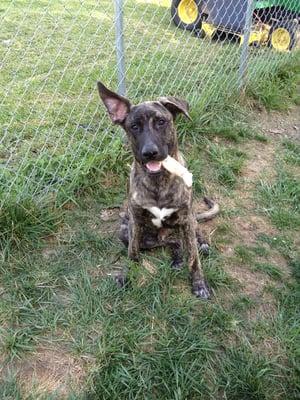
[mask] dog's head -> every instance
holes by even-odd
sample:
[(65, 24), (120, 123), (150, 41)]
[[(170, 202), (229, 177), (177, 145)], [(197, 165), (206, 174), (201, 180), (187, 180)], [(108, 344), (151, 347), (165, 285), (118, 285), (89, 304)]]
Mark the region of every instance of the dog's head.
[(177, 137), (173, 122), (177, 114), (182, 113), (188, 118), (188, 103), (182, 100), (172, 97), (164, 97), (160, 98), (156, 101), (147, 101), (136, 105), (132, 105), (129, 100), (107, 89), (102, 83), (98, 82), (98, 88), (100, 96), (108, 112), (113, 123), (121, 125), (126, 132), (130, 142), (135, 159), (142, 165), (149, 174), (158, 174), (161, 170), (161, 161), (165, 159), (168, 155), (172, 156), (177, 149)]

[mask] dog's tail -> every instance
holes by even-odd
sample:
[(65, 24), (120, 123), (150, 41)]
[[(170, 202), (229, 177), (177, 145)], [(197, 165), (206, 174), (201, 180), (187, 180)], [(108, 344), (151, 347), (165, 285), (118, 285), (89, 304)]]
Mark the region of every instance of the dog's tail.
[(220, 210), (219, 205), (207, 197), (205, 196), (203, 199), (207, 206), (208, 206), (209, 210), (202, 213), (197, 214), (196, 217), (196, 218), (198, 222), (202, 222), (210, 220), (214, 218), (218, 214)]

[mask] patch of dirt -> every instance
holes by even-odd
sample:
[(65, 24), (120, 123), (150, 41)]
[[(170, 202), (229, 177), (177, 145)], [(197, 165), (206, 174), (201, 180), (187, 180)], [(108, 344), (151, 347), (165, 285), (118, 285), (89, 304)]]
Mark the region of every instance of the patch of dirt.
[[(256, 343), (256, 348), (258, 353), (263, 355), (266, 357), (274, 357), (275, 354), (278, 359), (280, 357), (281, 362), (286, 363), (287, 363), (288, 359), (286, 355), (285, 349), (283, 348), (279, 338), (278, 337), (274, 337), (271, 335), (261, 340), (263, 341)], [(269, 315), (274, 314), (272, 315), (276, 314), (276, 310), (270, 311)]]
[(300, 141), (300, 106), (293, 106), (288, 112), (282, 113), (274, 111), (269, 112), (263, 111), (259, 114), (259, 118), (260, 124), (262, 130), (265, 135), (276, 140), (278, 139), (287, 138), (293, 140)]
[[(252, 141), (242, 146), (243, 151), (247, 152), (248, 160), (241, 174), (244, 179), (237, 188), (233, 195), (235, 206), (231, 207), (241, 211), (241, 215), (230, 218), (230, 223), (233, 228), (234, 234), (230, 243), (221, 246), (222, 254), (230, 258), (234, 256), (234, 248), (238, 245), (250, 245), (255, 243), (259, 234), (264, 233), (275, 237), (278, 232), (265, 217), (258, 215), (255, 210), (256, 206), (253, 196), (256, 184), (261, 176), (266, 176), (270, 179), (274, 178), (275, 172), (274, 164), (275, 162), (277, 142), (286, 137), (292, 140), (300, 140), (300, 106), (292, 108), (288, 113), (284, 114), (276, 112), (267, 113), (263, 111), (258, 117), (262, 131), (270, 140), (266, 143), (256, 142)], [(254, 298), (261, 298), (265, 299), (264, 289), (272, 280), (264, 274), (251, 271), (245, 267), (228, 263), (230, 266), (227, 272), (242, 285), (244, 293)], [(289, 270), (285, 258), (275, 251), (273, 251), (268, 258), (268, 262), (277, 265), (287, 278), (289, 277)], [(208, 227), (215, 229), (215, 222)], [(272, 304), (272, 302), (264, 301), (261, 304)], [(205, 232), (210, 234), (205, 227)], [(221, 204), (221, 208), (226, 206)]]
[(253, 214), (238, 216), (233, 218), (232, 222), (234, 229), (237, 234), (237, 241), (241, 244), (243, 243), (247, 245), (255, 243), (258, 235), (264, 233), (269, 235), (273, 235), (277, 233), (277, 230), (269, 224), (267, 220), (264, 217)]
[(256, 303), (255, 307), (254, 307), (249, 310), (248, 311), (248, 315), (249, 319), (256, 320), (267, 317), (268, 318), (276, 314), (276, 304), (272, 295), (265, 290), (263, 294), (263, 298), (261, 298), (261, 300)]
[[(229, 258), (233, 258), (235, 254), (235, 247), (239, 245), (249, 246), (256, 244), (257, 236), (262, 233), (275, 236), (277, 231), (274, 227), (270, 225), (266, 219), (260, 216), (254, 214), (250, 212), (246, 215), (235, 217), (231, 219), (231, 223), (235, 232), (229, 245), (224, 245), (221, 251), (224, 256)], [(226, 271), (243, 286), (243, 292), (253, 298), (264, 297), (264, 290), (267, 285), (275, 282), (265, 274), (258, 272), (252, 271), (246, 266), (237, 265), (234, 260), (230, 261)], [(268, 257), (268, 262), (275, 265), (288, 277), (289, 273), (286, 260), (277, 251), (272, 251)]]
[(70, 391), (80, 387), (84, 380), (85, 374), (84, 366), (81, 360), (76, 359), (63, 349), (55, 348), (40, 348), (36, 353), (19, 363), (17, 368), (18, 372), (17, 375), (19, 382), (25, 393), (32, 393), (33, 388), (39, 394), (47, 393), (52, 394), (55, 392), (60, 399), (66, 398)]
[(121, 208), (117, 207), (107, 208), (103, 209), (98, 213), (97, 211), (96, 215), (92, 216), (90, 209), (87, 213), (86, 222), (86, 226), (93, 231), (99, 233), (102, 237), (106, 237), (115, 236), (119, 230), (120, 220), (120, 216)]
[(57, 253), (57, 252), (58, 251), (53, 248), (47, 248), (47, 247), (43, 249), (41, 253), (44, 259), (48, 260), (56, 257)]
[(275, 157), (275, 147), (274, 143), (269, 143), (253, 142), (253, 141), (243, 146), (243, 149), (247, 155), (248, 155), (249, 159), (242, 171), (242, 175), (245, 179), (246, 183), (255, 181), (259, 178), (262, 173), (267, 173), (273, 175), (274, 168), (273, 168)]
[(257, 298), (261, 296), (266, 286), (270, 281), (266, 275), (259, 273), (254, 273), (246, 267), (235, 265), (231, 265), (227, 270), (228, 273), (240, 284), (243, 289), (243, 293), (247, 295), (252, 298)]
[[(229, 243), (222, 243), (218, 247), (222, 254), (230, 259), (227, 265), (227, 272), (241, 285), (243, 292), (253, 299), (264, 298), (264, 293), (265, 287), (273, 281), (266, 275), (259, 272), (252, 271), (246, 266), (239, 265), (234, 261), (235, 249), (236, 245), (243, 245), (250, 246), (256, 243), (258, 235), (263, 233), (269, 235), (275, 236), (278, 232), (265, 217), (257, 214), (255, 201), (253, 197), (255, 186), (260, 177), (265, 174), (271, 179), (274, 174), (275, 148), (275, 144), (271, 142), (265, 143), (251, 142), (243, 145), (243, 150), (248, 154), (248, 160), (241, 174), (244, 178), (233, 193), (231, 198), (224, 198), (219, 201), (221, 209), (239, 210), (240, 215), (230, 217), (222, 216), (199, 225), (204, 236), (209, 243), (214, 243), (213, 236), (220, 222), (228, 220), (233, 232), (230, 236)], [(276, 265), (288, 275), (288, 269), (284, 258), (274, 250), (267, 260), (271, 263)], [(196, 210), (199, 212), (205, 210), (202, 201), (196, 203)], [(265, 304), (265, 300), (261, 303)]]

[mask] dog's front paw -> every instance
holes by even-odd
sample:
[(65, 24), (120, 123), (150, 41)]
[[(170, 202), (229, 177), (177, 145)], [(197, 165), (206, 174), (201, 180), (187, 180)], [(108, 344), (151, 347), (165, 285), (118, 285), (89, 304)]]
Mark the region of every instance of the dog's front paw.
[(121, 272), (119, 273), (118, 273), (114, 276), (114, 280), (118, 288), (124, 288), (127, 284), (128, 283), (128, 279), (125, 273)]
[(178, 271), (182, 269), (183, 267), (183, 259), (181, 258), (174, 258), (171, 263), (171, 267), (173, 270)]
[(199, 244), (198, 247), (200, 252), (204, 255), (208, 255), (210, 251), (210, 247), (209, 244), (204, 242), (204, 243)]
[(204, 280), (196, 280), (192, 282), (192, 292), (197, 298), (208, 299), (210, 298), (211, 294), (210, 290), (208, 286), (205, 282)]

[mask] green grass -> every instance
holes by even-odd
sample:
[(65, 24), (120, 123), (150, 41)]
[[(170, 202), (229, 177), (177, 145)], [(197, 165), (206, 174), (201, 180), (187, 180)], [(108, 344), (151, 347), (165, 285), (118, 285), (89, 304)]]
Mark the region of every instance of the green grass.
[(294, 229), (299, 230), (300, 226), (300, 211), (299, 207), (300, 195), (300, 183), (299, 176), (288, 171), (282, 166), (278, 166), (277, 172), (277, 176), (273, 182), (266, 180), (261, 181), (258, 186), (258, 195), (264, 207), (262, 210), (265, 214), (269, 215), (275, 226), (280, 229)]
[(29, 199), (21, 203), (13, 202), (3, 207), (0, 211), (0, 224), (1, 228), (0, 237), (0, 250), (5, 254), (10, 251), (12, 247), (24, 246), (30, 243), (38, 244), (43, 238), (56, 232), (57, 226), (61, 220), (61, 211), (57, 209), (53, 203), (39, 205)]
[(232, 187), (237, 183), (237, 177), (241, 171), (243, 165), (246, 157), (245, 153), (239, 150), (211, 143), (208, 149), (208, 154), (210, 159), (212, 163), (215, 168), (216, 177), (219, 183)]
[[(121, 246), (109, 235), (98, 232), (99, 227), (90, 228), (94, 218), (88, 209), (72, 216), (68, 221), (69, 230), (58, 239), (60, 244), (55, 243), (54, 253), (46, 253), (43, 248), (30, 254), (17, 253), (2, 265), (1, 273), (4, 297), (1, 306), (1, 323), (10, 327), (2, 333), (1, 352), (9, 366), (16, 360), (24, 360), (42, 344), (48, 346), (58, 344), (66, 349), (76, 360), (91, 359), (93, 364), (87, 381), (83, 388), (68, 397), (77, 399), (118, 398), (125, 396), (129, 398), (213, 398), (221, 393), (230, 398), (262, 398), (271, 399), (275, 390), (281, 399), (295, 390), (297, 380), (294, 374), (292, 361), (277, 359), (276, 348), (272, 357), (259, 354), (248, 344), (260, 342), (251, 329), (254, 323), (243, 316), (245, 311), (254, 307), (253, 300), (243, 296), (235, 296), (239, 291), (233, 280), (225, 271), (226, 261), (217, 251), (213, 251), (210, 257), (203, 260), (206, 275), (215, 292), (215, 298), (210, 302), (202, 302), (193, 298), (190, 293), (187, 271), (175, 273), (169, 267), (168, 255), (164, 252), (142, 256), (153, 266), (153, 270), (134, 267), (130, 272), (131, 284), (127, 290), (119, 290), (107, 274), (115, 267), (129, 265)], [(261, 341), (271, 336), (280, 334), (284, 343), (289, 342), (289, 355), (295, 339), (287, 327), (296, 324), (296, 313), (290, 322), (284, 323), (285, 314), (279, 314), (277, 323), (265, 316), (265, 323), (274, 323), (273, 329), (262, 335)], [(5, 393), (18, 393), (19, 380), (11, 381), (7, 380), (1, 390)], [(222, 300), (225, 293), (233, 293), (232, 302)], [(234, 338), (235, 346), (226, 346), (228, 338)], [(295, 312), (293, 303), (288, 305), (290, 314)], [(288, 297), (291, 290), (287, 284), (285, 291)], [(273, 241), (266, 240), (262, 243), (272, 246)], [(251, 253), (256, 254), (258, 246), (254, 246)], [(293, 271), (298, 266), (293, 260)], [(51, 392), (44, 398), (51, 399)], [(80, 230), (83, 220), (86, 226)]]
[(271, 249), (279, 251), (282, 254), (287, 258), (290, 258), (293, 253), (293, 241), (292, 237), (287, 236), (283, 234), (276, 234), (276, 236), (271, 236), (267, 234), (259, 234), (258, 237), (258, 241), (263, 243), (269, 245)]
[[(125, 5), (125, 33), (128, 95), (134, 102), (169, 94), (186, 98), (190, 102), (192, 122), (179, 117), (177, 122), (180, 144), (194, 178), (195, 197), (208, 194), (219, 199), (222, 212), (210, 234), (212, 248), (209, 256), (201, 259), (206, 278), (213, 291), (213, 299), (207, 302), (197, 300), (191, 295), (187, 269), (177, 272), (170, 270), (168, 251), (162, 250), (143, 253), (144, 267), (128, 262), (126, 251), (116, 237), (119, 207), (126, 197), (126, 183), (132, 158), (120, 129), (111, 126), (96, 93), (95, 82), (99, 79), (116, 89), (113, 13), (111, 2), (77, 1), (37, 1), (29, 7), (25, 0), (18, 0), (12, 6), (8, 0), (0, 6), (0, 50), (3, 67), (0, 79), (2, 109), (0, 121), (4, 131), (0, 147), (0, 231), (0, 399), (50, 399), (65, 398), (69, 400), (104, 399), (268, 399), (296, 399), (299, 393), (297, 360), (299, 325), (299, 260), (297, 236), (299, 228), (299, 168), (297, 144), (289, 138), (281, 142), (263, 136), (257, 124), (256, 106), (276, 109), (297, 103), (298, 69), (296, 55), (272, 53), (267, 49), (249, 52), (249, 83), (244, 97), (235, 92), (240, 50), (235, 44), (202, 41), (170, 24), (169, 9), (130, 0)], [(276, 174), (270, 177), (264, 172), (251, 185), (244, 179), (248, 161), (254, 159), (257, 143), (272, 147), (277, 154)], [(116, 287), (113, 277), (122, 268), (129, 268), (130, 284), (124, 291)], [(265, 223), (253, 234), (253, 217), (262, 218)], [(240, 229), (238, 222), (248, 222), (249, 238)], [(61, 355), (62, 366), (51, 358), (51, 349)], [(253, 195), (254, 205), (243, 198), (244, 190)], [(30, 368), (35, 370), (37, 380), (33, 386)], [(107, 222), (102, 214), (104, 210), (113, 214)], [(26, 379), (19, 373), (29, 369), (29, 375)], [(267, 283), (258, 291), (262, 276)], [(54, 379), (50, 365), (59, 375)], [(75, 381), (68, 383), (68, 371)]]
[(271, 278), (280, 280), (282, 278), (283, 274), (281, 270), (278, 267), (268, 263), (255, 263), (254, 268), (255, 271), (258, 271), (263, 272), (270, 276)]
[(252, 270), (264, 273), (274, 279), (280, 280), (284, 276), (279, 266), (274, 265), (270, 262), (265, 262), (269, 257), (270, 255), (275, 254), (270, 252), (266, 247), (260, 246), (251, 246), (239, 245), (235, 247), (235, 253), (239, 260), (245, 265), (251, 267)]
[(268, 257), (269, 253), (270, 253), (268, 249), (264, 246), (259, 245), (251, 246), (241, 245), (239, 245), (235, 247), (235, 252), (237, 255), (241, 260), (242, 261), (246, 263), (250, 263), (256, 257)]
[(283, 143), (283, 145), (285, 149), (285, 161), (290, 164), (299, 166), (300, 164), (300, 146), (299, 144), (288, 140), (284, 140)]
[[(293, 61), (282, 66), (277, 66), (275, 74), (271, 72), (266, 71), (264, 79), (258, 80), (255, 78), (247, 88), (246, 92), (248, 96), (252, 98), (260, 105), (264, 107), (268, 110), (275, 110), (286, 111), (293, 103), (298, 104), (300, 103), (299, 84), (300, 77), (299, 50), (292, 55)], [(259, 68), (258, 64), (256, 68)], [(274, 60), (275, 64), (276, 60)]]
[(280, 392), (281, 388), (276, 382), (276, 375), (281, 373), (281, 368), (277, 365), (276, 360), (268, 360), (263, 356), (254, 352), (251, 348), (244, 346), (231, 348), (226, 351), (224, 362), (223, 360), (220, 376), (221, 387), (224, 388), (224, 393), (226, 397), (235, 400), (247, 400), (245, 399), (257, 400), (273, 398), (274, 394)]
[(253, 260), (254, 256), (252, 249), (247, 246), (243, 245), (239, 245), (235, 247), (235, 252), (238, 257), (242, 262), (250, 264)]
[(15, 377), (11, 376), (4, 384), (0, 386), (0, 394), (2, 399), (5, 400), (9, 400), (13, 399), (18, 400), (22, 400), (22, 394), (21, 390), (18, 385), (18, 383)]

